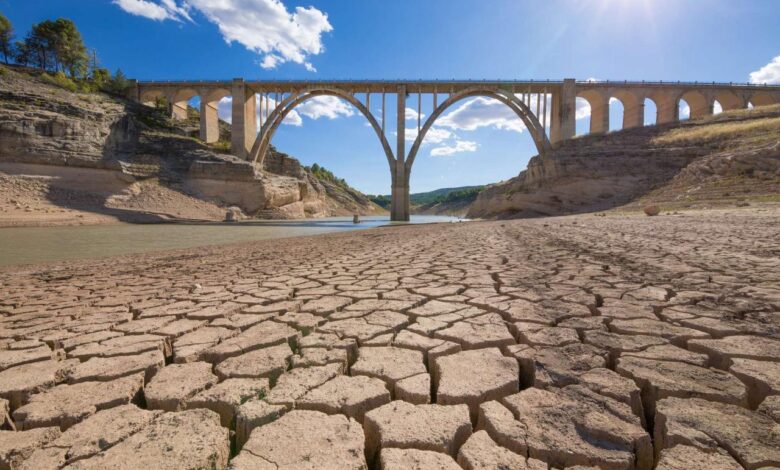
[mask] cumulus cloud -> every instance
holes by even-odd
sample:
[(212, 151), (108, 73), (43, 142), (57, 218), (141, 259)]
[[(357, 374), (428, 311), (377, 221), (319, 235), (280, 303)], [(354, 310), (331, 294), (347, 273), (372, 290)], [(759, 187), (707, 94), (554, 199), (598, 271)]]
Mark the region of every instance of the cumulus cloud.
[(260, 66), (266, 69), (272, 69), (286, 62), (291, 62), (302, 65), (309, 71), (317, 71), (307, 58), (323, 53), (322, 35), (333, 30), (326, 14), (314, 7), (296, 7), (291, 13), (280, 0), (113, 0), (120, 8), (129, 13), (158, 21), (169, 20), (179, 21), (191, 20), (190, 11), (196, 10), (217, 26), (224, 39), (228, 43), (238, 42), (249, 50), (262, 55)]
[(750, 82), (756, 84), (780, 84), (780, 56), (777, 56), (767, 64), (756, 71), (750, 73), (749, 76)]
[[(438, 144), (453, 137), (457, 137), (453, 133), (445, 129), (439, 128), (434, 126), (429, 129), (423, 140), (423, 144)], [(412, 128), (407, 128), (405, 131), (405, 141), (414, 141), (417, 137), (418, 133), (416, 127)]]
[(331, 120), (342, 116), (347, 117), (352, 117), (355, 113), (354, 108), (346, 102), (334, 96), (317, 96), (303, 103), (294, 109), (301, 115), (313, 119), (317, 119), (324, 117)]
[(586, 118), (591, 115), (591, 108), (589, 103), (585, 99), (581, 98), (577, 98), (575, 103), (575, 119), (578, 120)]
[(430, 156), (450, 156), (458, 153), (471, 152), (475, 152), (478, 145), (476, 142), (463, 140), (457, 140), (451, 145), (444, 145), (431, 149)]
[(498, 129), (523, 132), (525, 126), (520, 118), (506, 105), (496, 100), (482, 97), (477, 97), (464, 102), (455, 109), (436, 121), (439, 126), (457, 130), (473, 131), (483, 127), (494, 127)]
[[(406, 106), (405, 111), (405, 119), (408, 120), (412, 120), (416, 121), (418, 118), (418, 114), (417, 110)], [(421, 112), (420, 115), (420, 119), (424, 119), (425, 118), (425, 114)]]
[(190, 19), (186, 9), (178, 7), (172, 0), (167, 0), (163, 1), (159, 4), (152, 1), (144, 0), (113, 0), (113, 3), (117, 5), (123, 10), (131, 14), (158, 21), (170, 20), (179, 21), (183, 19)]

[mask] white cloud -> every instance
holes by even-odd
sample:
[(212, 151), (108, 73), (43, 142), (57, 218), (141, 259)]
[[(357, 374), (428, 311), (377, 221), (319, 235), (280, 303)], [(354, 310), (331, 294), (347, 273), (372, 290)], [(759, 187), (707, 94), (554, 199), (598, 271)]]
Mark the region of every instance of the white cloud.
[(333, 30), (326, 14), (313, 7), (296, 7), (291, 13), (280, 0), (113, 0), (120, 8), (129, 13), (158, 21), (169, 20), (179, 21), (190, 20), (190, 12), (195, 9), (217, 26), (225, 41), (229, 43), (237, 42), (251, 51), (263, 55), (260, 66), (266, 69), (272, 69), (286, 62), (292, 62), (302, 65), (309, 71), (317, 71), (307, 58), (323, 52), (322, 35)]
[(757, 84), (780, 84), (780, 56), (778, 56), (773, 59), (769, 63), (758, 70), (750, 73), (750, 82)]
[(117, 5), (123, 10), (133, 15), (140, 16), (157, 21), (162, 21), (168, 19), (177, 21), (181, 21), (176, 11), (172, 11), (159, 4), (145, 0), (113, 0), (113, 3)]
[[(424, 144), (438, 144), (443, 142), (446, 140), (456, 136), (448, 130), (436, 127), (431, 127), (425, 134), (423, 141)], [(414, 141), (417, 137), (418, 133), (416, 127), (412, 128), (407, 128), (405, 131), (405, 140), (410, 141)]]
[(456, 140), (454, 145), (444, 145), (431, 149), (430, 156), (449, 156), (457, 153), (472, 152), (476, 151), (478, 144), (472, 141)]
[(582, 98), (577, 98), (575, 103), (575, 119), (578, 120), (586, 118), (591, 115), (591, 109), (590, 105), (586, 99)]
[[(405, 118), (406, 120), (410, 120), (417, 121), (418, 117), (418, 113), (417, 110), (406, 106), (405, 111)], [(420, 119), (424, 119), (425, 118), (425, 114), (421, 112), (420, 115)]]
[(452, 111), (437, 120), (437, 125), (455, 130), (461, 130), (472, 131), (482, 127), (494, 127), (498, 129), (523, 132), (525, 126), (521, 119), (506, 105), (496, 100), (482, 97), (476, 97), (465, 102)]
[(350, 117), (355, 114), (354, 109), (346, 102), (334, 96), (317, 96), (299, 105), (294, 109), (301, 115), (313, 119), (317, 119), (324, 117), (332, 120), (341, 116)]

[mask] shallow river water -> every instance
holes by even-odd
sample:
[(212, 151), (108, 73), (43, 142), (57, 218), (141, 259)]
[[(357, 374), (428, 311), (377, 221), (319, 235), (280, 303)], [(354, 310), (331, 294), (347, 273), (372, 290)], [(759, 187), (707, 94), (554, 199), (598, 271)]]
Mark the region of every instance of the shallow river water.
[[(158, 251), (209, 245), (218, 245), (265, 239), (313, 235), (343, 231), (367, 229), (390, 224), (388, 216), (363, 217), (359, 224), (353, 224), (351, 217), (344, 217), (287, 221), (254, 221), (235, 224), (214, 223), (134, 224), (51, 227), (0, 228), (0, 266), (91, 258), (123, 254)], [(457, 218), (442, 216), (412, 216), (411, 223), (431, 223), (456, 222)]]

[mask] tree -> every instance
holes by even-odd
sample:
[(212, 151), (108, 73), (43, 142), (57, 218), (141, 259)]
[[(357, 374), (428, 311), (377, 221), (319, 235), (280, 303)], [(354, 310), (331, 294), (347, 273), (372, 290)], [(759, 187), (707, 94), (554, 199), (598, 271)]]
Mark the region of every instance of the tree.
[(26, 41), (17, 41), (13, 48), (13, 57), (15, 62), (20, 65), (27, 66), (31, 63), (31, 51)]
[(29, 61), (43, 70), (66, 71), (73, 78), (78, 78), (86, 75), (88, 67), (88, 55), (81, 36), (73, 22), (67, 19), (61, 18), (54, 21), (47, 20), (34, 24), (25, 41), (29, 54)]
[(0, 14), (0, 52), (2, 52), (4, 57), (5, 62), (7, 65), (12, 54), (12, 48), (13, 28), (10, 20), (1, 13)]

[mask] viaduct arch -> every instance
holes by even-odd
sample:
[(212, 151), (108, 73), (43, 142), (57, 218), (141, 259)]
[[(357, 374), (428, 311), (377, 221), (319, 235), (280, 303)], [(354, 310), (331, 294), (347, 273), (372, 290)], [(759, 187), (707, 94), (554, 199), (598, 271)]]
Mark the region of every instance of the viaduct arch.
[[(715, 101), (724, 111), (780, 103), (780, 86), (726, 83), (577, 81), (573, 79), (558, 81), (251, 81), (235, 79), (231, 81), (131, 82), (130, 98), (145, 104), (164, 98), (173, 119), (186, 119), (189, 99), (200, 96), (200, 138), (209, 144), (219, 139), (218, 103), (222, 98), (231, 97), (232, 138), (231, 150), (234, 155), (262, 165), (276, 131), (288, 115), (299, 105), (317, 96), (334, 96), (351, 104), (366, 118), (378, 137), (391, 171), (391, 220), (409, 220), (409, 181), (415, 158), (427, 133), (441, 115), (455, 103), (471, 97), (488, 97), (503, 103), (521, 119), (532, 137), (541, 157), (562, 142), (575, 136), (576, 99), (585, 99), (591, 107), (590, 133), (609, 132), (609, 104), (611, 99), (619, 100), (623, 107), (622, 129), (644, 125), (645, 103), (650, 100), (656, 107), (656, 125), (679, 121), (679, 106), (682, 99), (689, 105), (693, 119), (713, 114)], [(417, 95), (417, 134), (407, 154), (406, 143), (406, 115), (407, 99)], [(388, 124), (385, 119), (385, 97), (393, 94), (396, 99), (395, 146), (387, 138)], [(422, 123), (421, 100), (422, 95), (433, 99), (433, 112)], [(381, 99), (381, 116), (374, 116), (370, 104), (372, 97)]]

